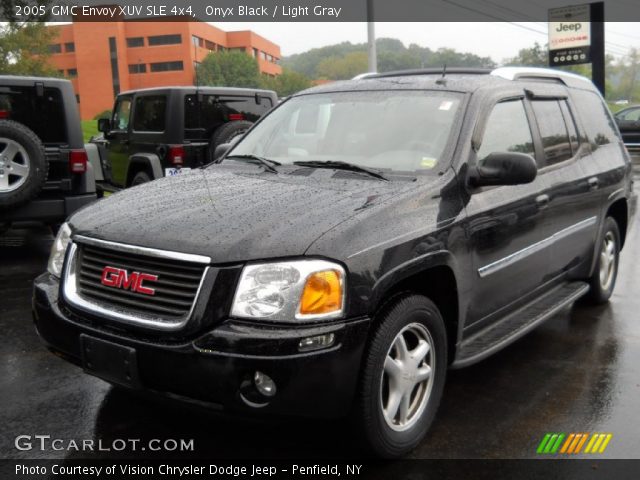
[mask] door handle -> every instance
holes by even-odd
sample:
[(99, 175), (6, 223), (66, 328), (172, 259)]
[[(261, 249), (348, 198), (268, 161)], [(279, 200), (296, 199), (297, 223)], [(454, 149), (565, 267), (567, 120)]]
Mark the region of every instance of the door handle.
[(550, 199), (548, 195), (544, 194), (537, 196), (535, 200), (537, 205), (541, 209), (546, 208), (549, 204)]
[(599, 181), (597, 177), (592, 177), (588, 179), (588, 183), (590, 190), (594, 190), (598, 189), (599, 185)]

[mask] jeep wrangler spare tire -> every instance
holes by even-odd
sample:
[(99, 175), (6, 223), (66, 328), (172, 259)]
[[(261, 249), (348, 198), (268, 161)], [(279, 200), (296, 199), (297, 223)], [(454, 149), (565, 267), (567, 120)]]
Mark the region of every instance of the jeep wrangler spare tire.
[(31, 199), (40, 192), (47, 178), (48, 164), (43, 146), (40, 140), (34, 132), (20, 123), (8, 120), (0, 120), (0, 209), (4, 210), (21, 205)]
[(244, 134), (253, 125), (252, 122), (246, 121), (232, 121), (220, 126), (214, 133), (211, 138), (209, 145), (209, 161), (215, 161), (214, 155), (216, 147), (221, 144), (228, 143), (234, 138)]

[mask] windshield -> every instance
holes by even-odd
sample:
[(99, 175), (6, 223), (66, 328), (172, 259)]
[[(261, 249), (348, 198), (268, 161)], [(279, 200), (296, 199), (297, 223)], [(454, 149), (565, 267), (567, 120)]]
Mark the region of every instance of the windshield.
[(263, 119), (237, 146), (230, 151), (229, 156), (244, 155), (254, 155), (286, 164), (310, 161), (335, 161), (346, 162), (368, 168), (383, 170), (413, 172), (433, 169), (441, 159), (447, 143), (462, 96), (451, 92), (415, 91), (366, 91), (311, 94), (292, 98)]

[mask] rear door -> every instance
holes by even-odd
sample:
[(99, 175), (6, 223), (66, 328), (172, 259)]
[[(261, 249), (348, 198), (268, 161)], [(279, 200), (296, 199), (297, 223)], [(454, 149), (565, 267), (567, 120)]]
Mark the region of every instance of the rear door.
[(598, 181), (583, 167), (583, 163), (590, 155), (590, 150), (578, 133), (574, 110), (564, 87), (558, 87), (558, 94), (533, 95), (530, 100), (542, 146), (542, 156), (537, 176), (548, 186), (541, 194), (546, 200), (546, 229), (549, 234), (546, 240), (549, 249), (548, 280), (560, 279), (584, 266), (590, 258), (596, 237), (600, 199)]

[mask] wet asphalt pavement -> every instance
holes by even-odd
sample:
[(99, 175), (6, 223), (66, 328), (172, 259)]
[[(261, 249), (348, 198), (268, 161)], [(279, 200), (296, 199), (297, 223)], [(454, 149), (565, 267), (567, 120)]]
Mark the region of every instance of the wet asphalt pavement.
[[(614, 436), (602, 458), (640, 458), (640, 221), (635, 217), (622, 255), (617, 286), (610, 304), (594, 308), (579, 304), (567, 309), (524, 338), (485, 361), (463, 370), (450, 371), (439, 413), (429, 434), (411, 456), (415, 458), (535, 458), (537, 445), (546, 432), (610, 432)], [(347, 423), (339, 421), (281, 420), (260, 421), (226, 417), (182, 404), (136, 396), (112, 387), (49, 353), (42, 345), (33, 328), (30, 309), (32, 279), (44, 271), (52, 238), (45, 228), (14, 230), (0, 237), (0, 393), (0, 458), (115, 457), (112, 451), (84, 455), (49, 450), (20, 452), (13, 447), (17, 435), (46, 435), (67, 440), (100, 439), (107, 443), (117, 438), (150, 439), (194, 439), (196, 458), (347, 458), (359, 454)], [(151, 454), (147, 452), (134, 453), (137, 458)]]

